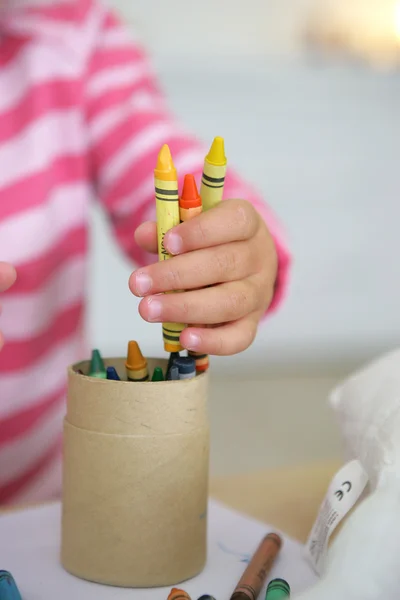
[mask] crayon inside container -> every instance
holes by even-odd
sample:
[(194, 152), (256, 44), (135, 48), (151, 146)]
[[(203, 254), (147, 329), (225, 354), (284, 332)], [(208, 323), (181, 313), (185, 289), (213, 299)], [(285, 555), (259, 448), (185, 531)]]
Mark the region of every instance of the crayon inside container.
[[(64, 422), (64, 446), (61, 563), (66, 570), (75, 576), (102, 584), (136, 588), (174, 585), (193, 577), (203, 570), (206, 560), (206, 544), (209, 454), (208, 391), (208, 373), (184, 381), (133, 382), (98, 379), (79, 374), (77, 370), (88, 372), (89, 362), (82, 362), (69, 368), (67, 410)], [(105, 359), (106, 366), (115, 366), (121, 378), (125, 377), (125, 359)], [(165, 372), (167, 361), (148, 358), (149, 373), (157, 366), (161, 366)]]

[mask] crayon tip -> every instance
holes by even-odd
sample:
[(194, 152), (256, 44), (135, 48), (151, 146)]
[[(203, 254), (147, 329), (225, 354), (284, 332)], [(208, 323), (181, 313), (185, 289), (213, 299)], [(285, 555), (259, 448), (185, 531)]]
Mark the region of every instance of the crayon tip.
[(155, 367), (152, 378), (152, 382), (157, 382), (164, 381), (164, 376), (161, 367)]
[(130, 341), (128, 344), (128, 351), (127, 356), (126, 367), (131, 370), (137, 370), (145, 368), (147, 365), (147, 361), (143, 356), (138, 344), (136, 341)]
[(194, 175), (190, 174), (185, 175), (182, 193), (180, 200), (180, 207), (187, 209), (201, 207), (202, 205), (201, 199), (199, 194)]
[(111, 366), (109, 367), (107, 367), (107, 378), (108, 380), (112, 380), (119, 381), (120, 379), (120, 378), (115, 368)]
[(208, 154), (207, 153), (206, 160), (211, 164), (217, 166), (225, 166), (227, 163), (227, 159), (225, 155), (224, 139), (221, 137), (215, 137), (212, 144)]
[(168, 145), (164, 144), (161, 149), (159, 153), (157, 158), (157, 162), (155, 170), (155, 176), (161, 179), (176, 179), (176, 175), (177, 176), (170, 149)]
[(107, 375), (104, 363), (100, 353), (98, 349), (94, 349), (92, 352), (89, 374), (92, 377), (94, 377), (106, 379)]
[(179, 370), (177, 366), (173, 366), (169, 369), (166, 380), (175, 381), (180, 379)]

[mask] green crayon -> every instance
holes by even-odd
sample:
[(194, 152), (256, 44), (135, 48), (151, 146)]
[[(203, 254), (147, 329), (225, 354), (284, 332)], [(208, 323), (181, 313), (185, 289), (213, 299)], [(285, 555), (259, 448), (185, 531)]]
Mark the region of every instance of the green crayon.
[(164, 377), (163, 372), (161, 367), (155, 367), (152, 378), (152, 382), (157, 382), (164, 381)]
[(289, 584), (285, 580), (281, 579), (273, 579), (269, 584), (266, 593), (265, 600), (286, 600), (290, 598), (290, 594), (291, 592)]
[(89, 376), (102, 379), (107, 379), (107, 374), (105, 366), (99, 350), (95, 349), (92, 352), (91, 362), (89, 370)]

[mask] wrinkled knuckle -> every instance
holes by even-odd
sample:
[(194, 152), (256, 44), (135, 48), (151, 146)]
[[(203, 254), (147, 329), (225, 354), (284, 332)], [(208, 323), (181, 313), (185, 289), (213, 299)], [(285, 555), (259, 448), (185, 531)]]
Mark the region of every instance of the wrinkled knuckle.
[(229, 278), (236, 273), (237, 269), (237, 258), (234, 252), (220, 252), (216, 254), (215, 259), (217, 266), (219, 275), (223, 280)]
[[(200, 245), (205, 245), (209, 239), (209, 231), (207, 227), (202, 219), (199, 219), (196, 224), (196, 230), (195, 228), (196, 238), (197, 238)], [(189, 235), (190, 240), (192, 236)]]
[(251, 204), (247, 202), (242, 201), (238, 202), (235, 208), (235, 219), (242, 229), (244, 235), (246, 234), (248, 235), (254, 228), (254, 224), (255, 218), (254, 209)]
[(249, 301), (249, 296), (247, 292), (243, 291), (238, 291), (230, 294), (228, 304), (228, 312), (231, 318), (237, 318), (247, 312), (248, 305)]
[(167, 278), (168, 280), (168, 284), (169, 288), (173, 290), (180, 290), (183, 284), (182, 281), (182, 275), (180, 270), (176, 268), (169, 270)]
[(191, 312), (191, 307), (190, 303), (186, 300), (182, 300), (179, 305), (179, 308), (181, 312), (182, 312), (184, 317), (188, 317)]

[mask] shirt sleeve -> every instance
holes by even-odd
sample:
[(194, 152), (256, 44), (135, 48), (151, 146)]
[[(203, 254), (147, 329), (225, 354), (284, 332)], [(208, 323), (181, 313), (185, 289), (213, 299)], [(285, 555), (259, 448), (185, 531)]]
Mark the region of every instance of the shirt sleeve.
[[(91, 174), (96, 186), (97, 196), (106, 209), (113, 231), (122, 250), (140, 266), (156, 260), (141, 250), (134, 242), (134, 231), (142, 221), (155, 219), (155, 209), (153, 172), (160, 147), (165, 143), (170, 147), (179, 176), (181, 186), (184, 173), (193, 173), (199, 183), (204, 159), (208, 149), (184, 129), (174, 115), (170, 113), (149, 61), (140, 44), (131, 39), (127, 31), (112, 13), (105, 12), (100, 24), (95, 46), (88, 62), (85, 89), (86, 115), (90, 150), (89, 155)], [(224, 198), (241, 198), (250, 201), (264, 219), (275, 242), (278, 258), (278, 270), (274, 297), (268, 312), (273, 311), (280, 303), (286, 291), (291, 258), (282, 230), (274, 214), (254, 189), (228, 167), (224, 193)]]

